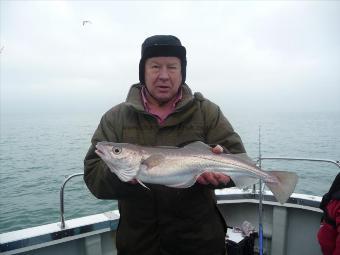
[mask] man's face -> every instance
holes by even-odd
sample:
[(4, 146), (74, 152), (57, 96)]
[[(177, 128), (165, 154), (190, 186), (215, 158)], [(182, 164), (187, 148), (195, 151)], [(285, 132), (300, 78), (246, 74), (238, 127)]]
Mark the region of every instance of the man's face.
[(152, 98), (152, 99), (156, 100), (158, 104), (163, 104), (168, 102), (175, 97), (177, 93), (182, 81), (181, 68), (181, 62), (179, 58), (175, 57), (153, 57), (147, 59), (145, 63), (145, 81), (147, 89)]

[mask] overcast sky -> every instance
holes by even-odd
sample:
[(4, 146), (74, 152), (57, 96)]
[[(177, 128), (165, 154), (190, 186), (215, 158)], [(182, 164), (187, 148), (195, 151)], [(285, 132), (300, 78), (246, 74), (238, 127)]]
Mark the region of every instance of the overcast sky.
[[(24, 112), (92, 112), (101, 114), (112, 106), (124, 100), (131, 84), (138, 82), (138, 68), (141, 44), (146, 37), (156, 34), (172, 34), (178, 36), (187, 50), (188, 65), (187, 72), (187, 82), (193, 90), (202, 92), (204, 96), (219, 104), (225, 112), (246, 111), (250, 112), (270, 110), (277, 111), (340, 111), (340, 1), (194, 1), (177, 1), (173, 2), (149, 1), (1, 1), (1, 114)], [(84, 19), (92, 21), (83, 26)]]

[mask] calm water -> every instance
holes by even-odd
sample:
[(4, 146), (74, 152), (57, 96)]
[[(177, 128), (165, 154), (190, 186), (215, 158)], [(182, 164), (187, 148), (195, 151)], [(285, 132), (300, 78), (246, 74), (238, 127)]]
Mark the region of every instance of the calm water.
[[(71, 174), (83, 171), (83, 158), (87, 151), (91, 137), (101, 117), (99, 114), (94, 116), (84, 115), (71, 116), (67, 115), (47, 116), (1, 116), (0, 165), (0, 233), (59, 221), (59, 189), (65, 177)], [(340, 159), (340, 113), (266, 114), (255, 116), (243, 114), (228, 115), (225, 111), (234, 127), (242, 137), (249, 155), (255, 159), (258, 155), (258, 146), (259, 126), (261, 126), (261, 144), (263, 156), (287, 156), (315, 158)], [(289, 163), (285, 162), (264, 162), (265, 168), (273, 168), (296, 171), (300, 178), (296, 192), (320, 195), (326, 192), (332, 180), (339, 170), (331, 165), (300, 162)], [(69, 182), (65, 191), (65, 215), (67, 219), (108, 211), (116, 208), (116, 201), (102, 201), (93, 197), (84, 184), (81, 177), (76, 177)]]

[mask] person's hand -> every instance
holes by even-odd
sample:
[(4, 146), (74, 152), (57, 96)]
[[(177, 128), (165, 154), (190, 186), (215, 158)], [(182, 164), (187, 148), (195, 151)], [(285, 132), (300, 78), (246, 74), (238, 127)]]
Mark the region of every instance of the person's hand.
[(135, 179), (131, 179), (133, 180), (128, 181), (128, 183), (133, 184), (137, 184), (139, 182)]
[[(206, 185), (211, 184), (215, 186), (219, 185), (221, 183), (226, 184), (231, 180), (229, 176), (220, 173), (210, 172), (206, 172), (202, 174), (197, 178), (197, 182), (201, 184)], [(223, 153), (223, 149), (220, 145), (216, 145), (216, 146), (212, 148), (212, 152), (218, 154)]]

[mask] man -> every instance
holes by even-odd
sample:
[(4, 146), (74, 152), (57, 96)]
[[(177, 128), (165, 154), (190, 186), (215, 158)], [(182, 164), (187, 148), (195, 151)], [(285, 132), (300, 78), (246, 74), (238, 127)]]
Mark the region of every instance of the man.
[(340, 171), (335, 178), (328, 192), (323, 196), (320, 206), (324, 213), (322, 219), (320, 228), (318, 232), (317, 236), (323, 255), (333, 255), (340, 254)]
[[(178, 189), (157, 185), (147, 184), (149, 190), (134, 182), (126, 183), (121, 182), (95, 153), (95, 144), (100, 141), (107, 141), (131, 143), (150, 146), (182, 146), (194, 141), (201, 141), (207, 144), (218, 144), (224, 147), (229, 153), (244, 153), (245, 149), (240, 138), (217, 106), (205, 98), (199, 93), (192, 94), (190, 88), (185, 84), (186, 74), (186, 50), (176, 36), (164, 35), (156, 35), (146, 39), (142, 45), (141, 59), (139, 66), (139, 75), (140, 83), (132, 86), (125, 102), (114, 107), (104, 114), (93, 136), (91, 145), (85, 159), (85, 181), (89, 189), (97, 198), (106, 199), (118, 199), (120, 218), (116, 239), (116, 243), (119, 255), (129, 254), (158, 254), (201, 254), (220, 255), (225, 253), (225, 237), (226, 225), (216, 206), (213, 188), (234, 186), (229, 177), (221, 174), (207, 173), (200, 176), (194, 186), (186, 189)], [(220, 147), (216, 147), (212, 150), (217, 153), (221, 153)]]

